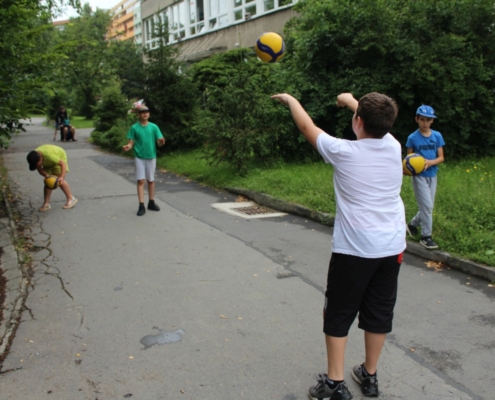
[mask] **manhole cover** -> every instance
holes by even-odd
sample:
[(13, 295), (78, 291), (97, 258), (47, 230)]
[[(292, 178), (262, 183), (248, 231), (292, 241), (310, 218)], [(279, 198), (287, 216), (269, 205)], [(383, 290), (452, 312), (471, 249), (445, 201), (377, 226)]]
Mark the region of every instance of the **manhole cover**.
[(243, 207), (235, 208), (235, 212), (236, 211), (247, 214), (248, 215), (258, 215), (275, 213), (275, 211), (264, 207), (258, 206), (251, 206), (247, 207)]
[(253, 202), (238, 202), (234, 203), (218, 203), (212, 204), (212, 207), (221, 211), (240, 217), (247, 219), (261, 218), (278, 217), (286, 215), (286, 213), (279, 212), (259, 205)]

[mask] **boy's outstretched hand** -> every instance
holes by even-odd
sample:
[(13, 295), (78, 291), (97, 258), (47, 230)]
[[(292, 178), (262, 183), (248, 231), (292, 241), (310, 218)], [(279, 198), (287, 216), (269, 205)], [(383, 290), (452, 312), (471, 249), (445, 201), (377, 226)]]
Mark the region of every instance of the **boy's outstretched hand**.
[(278, 94), (271, 96), (272, 99), (276, 99), (280, 101), (282, 103), (286, 105), (288, 105), (290, 100), (293, 99), (294, 99), (294, 97), (286, 93), (281, 93), (283, 94)]
[(158, 146), (163, 146), (165, 144), (165, 140), (164, 138), (160, 138), (159, 140), (158, 138)]
[(358, 102), (351, 93), (343, 93), (339, 95), (338, 94), (336, 105), (340, 107), (347, 107), (351, 109), (351, 110), (355, 112), (357, 108), (358, 104)]
[(128, 145), (124, 145), (122, 148), (125, 152), (129, 151), (131, 148), (132, 147), (131, 144), (126, 144)]

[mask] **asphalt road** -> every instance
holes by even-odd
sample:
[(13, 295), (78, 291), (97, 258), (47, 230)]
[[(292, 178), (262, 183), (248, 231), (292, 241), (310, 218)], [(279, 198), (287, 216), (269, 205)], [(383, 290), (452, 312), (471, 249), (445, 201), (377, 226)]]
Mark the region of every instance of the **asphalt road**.
[[(304, 399), (317, 374), (325, 372), (326, 360), (322, 322), (323, 293), (331, 247), (332, 229), (294, 215), (248, 220), (213, 209), (212, 204), (236, 201), (235, 195), (207, 188), (164, 171), (157, 172), (156, 199), (162, 210), (138, 218), (133, 160), (104, 153), (85, 141), (90, 130), (78, 130), (78, 143), (56, 143), (67, 150), (70, 169), (67, 179), (80, 203), (70, 210), (63, 210), (64, 197), (60, 190), (54, 192), (49, 213), (37, 212), (42, 203), (42, 178), (28, 169), (26, 154), (39, 145), (52, 142), (53, 130), (41, 126), (39, 119), (26, 132), (15, 138), (3, 157), (18, 198), (19, 222), (34, 247), (32, 285), (14, 342), (4, 363), (0, 383), (0, 399), (242, 399)], [(381, 399), (493, 399), (495, 347), (495, 291), (487, 282), (455, 271), (427, 268), (425, 261), (408, 255), (402, 267), (393, 333), (388, 337), (379, 367)], [(356, 399), (364, 398), (349, 374), (353, 365), (363, 361), (362, 333), (354, 325), (349, 336), (346, 364), (348, 384)]]

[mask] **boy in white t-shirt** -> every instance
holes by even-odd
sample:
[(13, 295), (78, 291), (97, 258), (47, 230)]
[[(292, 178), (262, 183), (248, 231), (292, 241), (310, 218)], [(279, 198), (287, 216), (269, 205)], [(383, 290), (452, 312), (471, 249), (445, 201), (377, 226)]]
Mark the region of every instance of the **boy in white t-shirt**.
[(393, 310), (396, 302), (398, 274), (402, 260), (402, 253), (406, 247), (404, 206), (400, 196), (402, 181), (401, 145), (389, 132), (397, 115), (397, 106), (394, 100), (383, 94), (369, 93), (357, 101), (349, 92), (337, 96), (337, 106), (350, 108), (354, 113), (352, 120), (352, 128), (357, 137), (355, 142), (330, 136), (314, 125), (313, 121), (295, 98), (287, 94), (278, 94), (271, 97), (289, 106), (294, 121), (305, 137), (318, 151), (325, 161), (333, 165), (336, 208), (332, 254), (329, 266), (324, 311), (324, 329), (328, 360), (328, 374), (321, 374), (317, 384), (309, 389), (310, 399), (350, 400), (352, 396), (344, 380), (344, 367), (345, 349), (349, 329), (359, 312), (359, 327), (365, 331), (366, 356), (364, 363), (353, 368), (352, 376), (360, 385), (364, 396), (378, 396), (377, 364), (386, 336), (392, 329)]

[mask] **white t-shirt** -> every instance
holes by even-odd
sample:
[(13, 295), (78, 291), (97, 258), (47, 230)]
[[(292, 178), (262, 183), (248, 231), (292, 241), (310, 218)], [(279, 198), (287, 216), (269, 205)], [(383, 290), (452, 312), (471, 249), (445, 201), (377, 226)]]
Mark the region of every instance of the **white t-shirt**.
[(334, 166), (334, 187), (336, 199), (336, 212), (333, 241), (333, 252), (368, 258), (380, 258), (402, 253), (406, 247), (405, 212), (400, 194), (403, 176), (400, 144), (389, 132), (381, 139), (363, 139), (352, 141), (335, 138), (323, 132), (317, 137), (317, 149), (324, 160)]

